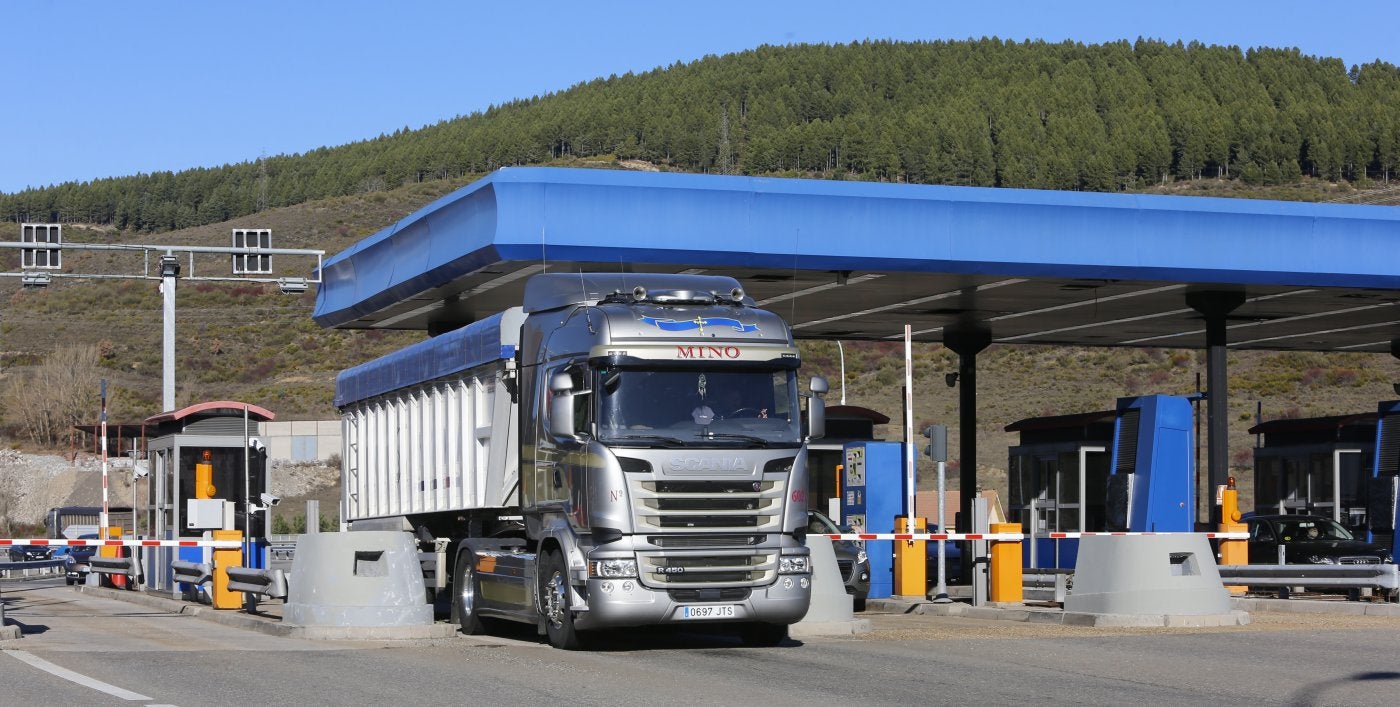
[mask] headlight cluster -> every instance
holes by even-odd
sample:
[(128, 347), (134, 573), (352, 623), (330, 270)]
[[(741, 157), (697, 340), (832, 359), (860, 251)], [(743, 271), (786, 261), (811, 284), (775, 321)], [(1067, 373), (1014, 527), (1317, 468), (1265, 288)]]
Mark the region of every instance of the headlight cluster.
[(1311, 555), (1308, 559), (1310, 563), (1317, 564), (1337, 564), (1338, 562), (1336, 558), (1317, 555)]
[(868, 560), (868, 553), (864, 550), (860, 550), (857, 555), (856, 564), (865, 564)]
[(589, 565), (591, 577), (611, 579), (632, 578), (637, 576), (637, 564), (635, 559), (607, 559), (591, 561)]
[(782, 556), (780, 560), (779, 571), (780, 574), (801, 574), (810, 572), (810, 564), (808, 556)]

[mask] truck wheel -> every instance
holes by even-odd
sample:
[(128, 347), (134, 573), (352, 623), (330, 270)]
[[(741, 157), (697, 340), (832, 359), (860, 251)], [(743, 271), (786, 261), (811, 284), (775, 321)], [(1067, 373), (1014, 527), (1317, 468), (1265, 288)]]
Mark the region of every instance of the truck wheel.
[(550, 642), (554, 647), (567, 650), (576, 650), (583, 647), (579, 632), (574, 628), (573, 615), (569, 608), (569, 585), (567, 569), (562, 556), (558, 549), (552, 549), (545, 554), (540, 567), (540, 602), (547, 633)]
[(770, 647), (779, 645), (788, 638), (788, 626), (784, 624), (751, 623), (743, 625), (740, 630), (740, 636), (745, 644), (753, 646)]
[(453, 577), (453, 594), (452, 613), (462, 632), (468, 635), (475, 635), (483, 633), (483, 624), (478, 612), (478, 601), (477, 584), (473, 561), (474, 553), (468, 549), (458, 554)]

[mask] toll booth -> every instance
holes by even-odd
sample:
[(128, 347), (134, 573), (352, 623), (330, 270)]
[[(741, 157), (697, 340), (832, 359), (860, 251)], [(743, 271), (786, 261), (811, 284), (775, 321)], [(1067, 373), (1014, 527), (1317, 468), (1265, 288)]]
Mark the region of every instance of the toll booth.
[(1027, 567), (1074, 567), (1078, 542), (1055, 542), (1047, 536), (1052, 532), (1079, 532), (1104, 529), (1106, 519), (1105, 500), (1117, 411), (1106, 411), (1023, 419), (1006, 426), (1005, 431), (1019, 433), (1019, 444), (1009, 449), (1009, 521), (1020, 524), (1029, 537), (1023, 555)]
[[(894, 533), (896, 517), (904, 515), (908, 481), (904, 463), (904, 444), (897, 442), (868, 441), (847, 443), (843, 451), (842, 496), (842, 519), (858, 533)], [(889, 598), (894, 589), (893, 540), (870, 540), (865, 543), (871, 571), (869, 598)]]
[(1396, 550), (1395, 530), (1400, 524), (1400, 401), (1388, 401), (1379, 403), (1373, 471), (1367, 491), (1366, 538)]
[(1358, 534), (1365, 534), (1367, 522), (1367, 488), (1374, 471), (1378, 415), (1369, 413), (1321, 417), (1273, 420), (1255, 425), (1248, 431), (1260, 437), (1254, 452), (1254, 513), (1307, 514), (1330, 517)]
[(842, 505), (843, 471), (845, 463), (845, 446), (848, 444), (876, 440), (874, 427), (890, 423), (889, 417), (871, 409), (857, 406), (838, 405), (826, 408), (826, 435), (808, 445), (809, 507), (825, 514), (837, 522), (847, 522), (843, 515)]
[[(159, 539), (203, 539), (211, 529), (242, 530), (245, 541), (243, 567), (265, 568), (270, 516), (264, 497), (268, 490), (266, 446), (258, 436), (258, 425), (275, 417), (270, 411), (255, 405), (232, 401), (212, 401), (162, 413), (145, 420), (152, 435), (148, 445), (151, 478), (147, 507), (152, 509), (152, 534)], [(169, 548), (148, 548), (146, 587), (157, 590), (173, 590), (169, 563), (175, 559), (194, 562), (208, 562), (206, 548), (180, 548), (178, 555)]]
[(1012, 522), (1020, 522), (1028, 536), (1022, 558), (1026, 566), (1040, 568), (1073, 568), (1077, 558), (1078, 540), (1048, 538), (1051, 532), (1185, 532), (1194, 530), (1195, 505), (1192, 436), (1193, 413), (1187, 398), (1152, 395), (1119, 399), (1114, 410), (1050, 417), (1030, 418), (1007, 425), (1007, 431), (1021, 432), (1021, 444), (1009, 450), (1009, 514)]

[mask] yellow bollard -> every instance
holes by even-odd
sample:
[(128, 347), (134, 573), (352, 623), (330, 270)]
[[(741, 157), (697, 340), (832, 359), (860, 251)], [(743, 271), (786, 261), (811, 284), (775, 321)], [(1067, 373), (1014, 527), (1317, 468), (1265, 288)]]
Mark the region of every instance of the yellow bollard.
[[(227, 570), (229, 566), (239, 566), (242, 554), (241, 548), (214, 549), (212, 553), (213, 557), (212, 595), (211, 600), (214, 609), (239, 609), (243, 604), (243, 592), (228, 590), (229, 580)], [(212, 530), (211, 535), (213, 540), (243, 540), (242, 531), (234, 530)]]
[[(1227, 476), (1227, 484), (1221, 495), (1222, 521), (1218, 526), (1220, 532), (1247, 532), (1248, 525), (1239, 523), (1241, 516), (1238, 505), (1238, 493), (1235, 487), (1235, 478)], [(1219, 539), (1220, 565), (1248, 565), (1248, 540)], [(1241, 595), (1247, 593), (1247, 586), (1239, 585), (1226, 585), (1226, 589), (1232, 594)]]
[[(989, 601), (993, 603), (1024, 603), (1023, 582), (1022, 541), (991, 541)], [(990, 527), (990, 533), (1021, 533), (1022, 529), (1020, 523), (992, 523)]]
[[(898, 596), (923, 598), (927, 597), (926, 560), (926, 541), (920, 540), (893, 540), (895, 557), (894, 574), (894, 594)], [(907, 518), (898, 515), (896, 519), (896, 533), (926, 533), (926, 518), (915, 518), (915, 531), (907, 530)]]

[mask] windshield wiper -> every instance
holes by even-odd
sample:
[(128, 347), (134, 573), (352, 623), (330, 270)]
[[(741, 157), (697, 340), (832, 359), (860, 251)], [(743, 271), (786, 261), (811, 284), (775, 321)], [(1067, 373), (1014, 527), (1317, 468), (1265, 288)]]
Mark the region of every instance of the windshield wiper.
[(711, 432), (702, 436), (706, 439), (714, 439), (719, 438), (741, 440), (751, 442), (766, 447), (776, 443), (771, 440), (753, 435), (730, 433), (717, 433)]
[(660, 446), (669, 447), (681, 447), (686, 445), (685, 441), (678, 438), (658, 435), (624, 435), (611, 438), (609, 441), (614, 442), (639, 441), (650, 441)]

